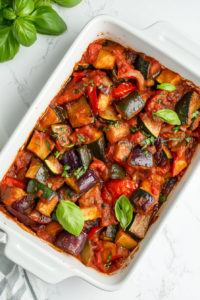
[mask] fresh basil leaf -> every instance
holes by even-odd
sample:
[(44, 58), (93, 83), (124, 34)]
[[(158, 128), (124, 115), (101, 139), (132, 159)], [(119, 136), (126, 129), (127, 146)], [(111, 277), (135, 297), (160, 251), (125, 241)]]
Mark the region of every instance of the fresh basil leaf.
[(7, 20), (2, 17), (0, 17), (0, 27), (4, 27), (8, 25), (8, 20)]
[(59, 35), (63, 33), (67, 30), (67, 26), (63, 20), (57, 13), (57, 12), (50, 7), (39, 7), (29, 16), (25, 18), (31, 21), (32, 21), (36, 28), (37, 32), (41, 34), (54, 35)]
[(51, 1), (49, 0), (33, 0), (34, 2), (34, 6), (36, 10), (38, 7), (46, 6), (53, 7), (51, 5)]
[(82, 0), (53, 0), (53, 2), (63, 7), (65, 7), (70, 8), (75, 6), (79, 4)]
[(128, 225), (129, 225), (132, 219), (133, 213), (132, 207), (128, 198), (123, 195), (117, 201), (115, 205), (115, 212), (117, 220), (119, 221), (122, 228), (126, 229)]
[(58, 205), (56, 212), (56, 215), (60, 224), (62, 225), (64, 229), (68, 231), (70, 233), (76, 236), (79, 236), (83, 228), (84, 224), (84, 218), (83, 214), (81, 210), (77, 205), (70, 201), (65, 201), (61, 200), (61, 201)]
[(155, 113), (151, 113), (154, 115), (158, 116), (160, 119), (169, 124), (176, 125), (180, 125), (181, 123), (181, 122), (176, 112), (169, 109), (163, 109), (158, 111)]
[(169, 83), (162, 83), (159, 85), (157, 85), (157, 89), (165, 90), (169, 92), (171, 92), (175, 90), (177, 90), (177, 88), (173, 85)]
[(1, 11), (0, 9), (0, 17), (2, 17), (9, 20), (13, 20), (16, 19), (16, 16), (12, 8), (8, 7), (5, 8), (4, 7)]
[(18, 16), (25, 16), (30, 14), (34, 9), (34, 4), (33, 0), (16, 0), (14, 1), (13, 2), (13, 8), (15, 12), (17, 15)]
[(19, 50), (20, 45), (18, 41), (15, 38), (11, 29), (11, 27), (7, 27), (3, 28), (0, 28), (0, 62), (8, 61), (9, 60), (13, 59)]
[(14, 22), (13, 25), (12, 30), (13, 28), (13, 33), (15, 37), (18, 41), (21, 44), (26, 47), (28, 47), (30, 46), (36, 41), (37, 37), (36, 33), (36, 29), (34, 25), (28, 21), (21, 18), (17, 18)]

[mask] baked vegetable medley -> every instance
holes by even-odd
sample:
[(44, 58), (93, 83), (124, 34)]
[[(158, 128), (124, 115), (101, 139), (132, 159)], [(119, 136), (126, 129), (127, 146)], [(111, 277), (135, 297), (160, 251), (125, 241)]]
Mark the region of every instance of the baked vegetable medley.
[(1, 197), (0, 208), (3, 213), (15, 218), (40, 238), (69, 253), (78, 259), (85, 265), (107, 274), (113, 273), (123, 265), (133, 249), (137, 249), (139, 243), (145, 236), (150, 225), (156, 220), (159, 208), (166, 201), (172, 189), (182, 177), (191, 161), (200, 140), (200, 96), (197, 87), (174, 72), (162, 66), (157, 60), (142, 53), (138, 53), (111, 41), (101, 39), (91, 43), (75, 67), (71, 76), (61, 90), (55, 97), (37, 123), (27, 142), (18, 153), (12, 165), (3, 179), (0, 186)]

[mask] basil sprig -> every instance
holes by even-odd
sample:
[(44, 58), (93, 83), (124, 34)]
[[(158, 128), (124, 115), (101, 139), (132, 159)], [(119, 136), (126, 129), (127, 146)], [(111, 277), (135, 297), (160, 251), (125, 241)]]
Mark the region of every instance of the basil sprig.
[(117, 220), (119, 221), (122, 228), (126, 229), (127, 227), (130, 223), (132, 219), (133, 213), (132, 207), (129, 200), (126, 196), (122, 195), (117, 201), (115, 205), (115, 212)]
[(41, 34), (52, 35), (56, 36), (64, 33), (67, 29), (67, 25), (52, 7), (51, 3), (56, 3), (59, 5), (66, 7), (71, 7), (76, 5), (82, 1), (80, 0), (13, 0), (15, 1), (7, 0), (0, 0), (0, 62), (4, 62), (13, 59), (19, 50), (20, 44), (27, 47), (31, 46), (37, 39), (36, 32)]
[(173, 85), (169, 83), (162, 83), (159, 85), (157, 85), (157, 89), (159, 89), (164, 90), (170, 92), (177, 90), (177, 88)]
[(181, 123), (181, 122), (176, 112), (169, 109), (163, 109), (158, 111), (155, 113), (151, 113), (154, 115), (158, 116), (160, 119), (169, 124), (176, 125), (180, 125)]
[(70, 233), (76, 236), (79, 236), (83, 228), (84, 224), (84, 218), (83, 214), (81, 210), (77, 205), (70, 201), (67, 201), (61, 200), (60, 204), (59, 202), (56, 212), (56, 215), (59, 222), (63, 227), (66, 230)]

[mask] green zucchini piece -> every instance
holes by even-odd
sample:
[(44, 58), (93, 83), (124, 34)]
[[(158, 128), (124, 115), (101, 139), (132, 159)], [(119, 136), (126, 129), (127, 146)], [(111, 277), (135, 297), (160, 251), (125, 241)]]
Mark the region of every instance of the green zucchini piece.
[(92, 70), (94, 70), (95, 69), (93, 65), (92, 64), (84, 63), (78, 63), (78, 65), (76, 71)]
[(108, 161), (106, 160), (105, 151), (105, 140), (104, 135), (101, 135), (99, 139), (96, 141), (89, 144), (87, 144), (87, 148), (89, 149), (91, 156), (96, 158), (104, 162)]
[(61, 123), (63, 123), (65, 120), (64, 113), (64, 109), (60, 107), (56, 106), (57, 107), (51, 107), (56, 114), (58, 118), (59, 118)]
[(145, 80), (148, 80), (150, 66), (150, 62), (149, 62), (145, 60), (140, 56), (137, 56), (136, 60), (134, 64), (135, 69), (139, 71), (140, 71), (140, 72), (143, 76)]
[(163, 143), (162, 145), (162, 151), (164, 158), (169, 160), (173, 159), (172, 153), (171, 152), (169, 148), (167, 148)]
[(105, 238), (107, 238), (107, 240), (114, 241), (118, 230), (118, 225), (110, 225), (106, 227), (105, 234)]
[(190, 118), (191, 118), (193, 113), (199, 108), (200, 104), (200, 98), (198, 94), (194, 91), (195, 92), (190, 92), (186, 94), (182, 97), (180, 101), (178, 101), (175, 107), (175, 111), (178, 115), (182, 125), (190, 125)]
[(34, 179), (42, 183), (45, 183), (47, 178), (49, 175), (49, 174), (48, 170), (44, 167), (42, 163), (41, 163), (37, 160), (34, 158), (33, 158), (30, 166), (26, 174), (25, 173), (25, 177), (30, 179)]
[(113, 163), (111, 169), (111, 174), (110, 178), (113, 179), (120, 179), (124, 180), (126, 173), (124, 168), (120, 165), (116, 163)]
[(80, 253), (82, 260), (84, 265), (87, 265), (89, 261), (91, 256), (91, 252), (89, 240), (87, 238), (87, 240), (83, 248)]
[(41, 197), (45, 199), (50, 200), (56, 195), (56, 192), (51, 189), (43, 184), (35, 181), (36, 180), (30, 180), (27, 186), (27, 193), (35, 195), (37, 195), (40, 191), (44, 192), (41, 194), (39, 193), (40, 196), (38, 197)]
[(85, 96), (82, 95), (79, 99), (68, 103), (67, 104), (66, 106), (70, 124), (73, 128), (80, 127), (90, 124), (94, 123), (94, 117), (92, 113), (91, 108), (86, 99)]
[(102, 111), (99, 111), (99, 117), (104, 120), (109, 121), (116, 121), (120, 120), (118, 116), (117, 117), (117, 113), (112, 106), (109, 106), (106, 110)]
[(126, 232), (132, 236), (135, 237), (135, 236), (141, 239), (145, 237), (146, 232), (149, 226), (149, 224), (151, 220), (153, 212), (153, 210), (150, 210), (149, 212), (145, 214), (137, 213), (133, 213), (133, 217), (131, 222), (129, 226), (127, 227)]
[(63, 172), (63, 167), (59, 162), (54, 155), (50, 155), (47, 159), (44, 160), (46, 161), (44, 161), (49, 169), (53, 174), (62, 174)]
[(118, 70), (116, 64), (112, 70), (107, 70), (107, 72), (109, 76), (114, 83), (115, 84), (117, 85), (125, 81), (129, 81), (127, 80), (121, 79), (117, 77)]
[(118, 112), (122, 115), (123, 118), (128, 119), (132, 118), (133, 117), (142, 110), (142, 109), (145, 105), (145, 104), (139, 93), (136, 91), (135, 91), (131, 93), (125, 98), (124, 99), (115, 101), (114, 103)]
[(77, 149), (78, 152), (83, 166), (89, 166), (92, 161), (92, 158), (90, 152), (87, 147), (88, 146), (84, 145)]
[(146, 133), (151, 135), (157, 138), (158, 138), (161, 128), (161, 124), (157, 124), (159, 123), (153, 121), (149, 118), (148, 117), (147, 113), (142, 113), (144, 114), (140, 114), (139, 119), (138, 117), (139, 125), (140, 129)]

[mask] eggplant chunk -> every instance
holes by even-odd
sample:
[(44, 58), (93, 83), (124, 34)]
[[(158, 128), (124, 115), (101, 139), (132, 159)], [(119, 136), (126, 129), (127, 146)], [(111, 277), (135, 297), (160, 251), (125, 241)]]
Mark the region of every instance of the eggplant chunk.
[(82, 166), (81, 165), (80, 160), (77, 154), (76, 155), (76, 151), (72, 149), (73, 150), (68, 151), (63, 154), (61, 160), (60, 158), (60, 162), (62, 165), (66, 165), (73, 169), (77, 169)]
[(154, 196), (142, 188), (138, 188), (129, 201), (139, 207), (140, 209), (144, 211), (144, 213), (145, 213), (152, 209), (153, 207), (158, 201)]
[(88, 191), (90, 189), (94, 187), (98, 182), (99, 181), (95, 173), (92, 169), (87, 169), (85, 173), (78, 179), (75, 182), (79, 189), (80, 189), (80, 193), (84, 193)]
[(83, 248), (85, 244), (87, 239), (87, 235), (85, 232), (81, 232), (79, 236), (75, 236), (68, 232), (64, 230), (58, 235), (58, 236), (55, 243), (56, 246), (63, 249), (63, 250), (72, 254), (75, 255), (75, 256), (79, 254)]
[(136, 236), (141, 239), (145, 237), (146, 232), (149, 226), (153, 212), (153, 209), (148, 212), (149, 213), (144, 214), (138, 213), (137, 214), (133, 216), (133, 219), (131, 223), (126, 230), (130, 235)]
[(146, 168), (150, 168), (153, 167), (153, 154), (146, 150), (147, 152), (143, 153), (142, 149), (139, 145), (132, 150), (131, 156), (130, 154), (128, 161), (128, 162), (130, 166), (134, 166)]
[(19, 222), (25, 224), (23, 225), (32, 226), (36, 226), (38, 223), (33, 220), (29, 217), (27, 213), (24, 213), (17, 211), (10, 206), (5, 206), (6, 210), (12, 215), (15, 217), (16, 217)]

